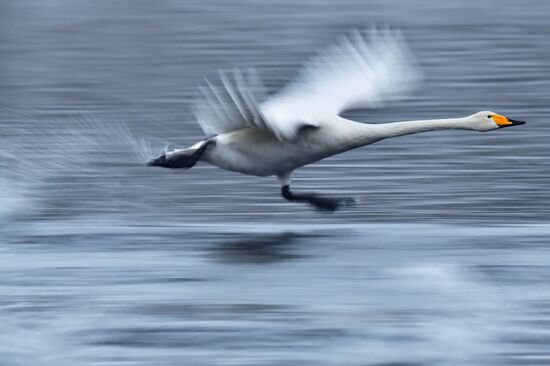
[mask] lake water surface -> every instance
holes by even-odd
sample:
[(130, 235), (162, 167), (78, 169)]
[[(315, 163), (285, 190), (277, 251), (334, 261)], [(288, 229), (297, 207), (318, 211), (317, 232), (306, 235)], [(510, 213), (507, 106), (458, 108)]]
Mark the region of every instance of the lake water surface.
[[(0, 365), (9, 366), (328, 365), (362, 366), (463, 365), (550, 365), (550, 66), (550, 3), (546, 1), (356, 1), (163, 1), (7, 0), (0, 2)], [(329, 215), (281, 199), (276, 179), (243, 176), (201, 164), (188, 171), (171, 171), (144, 167), (143, 158), (164, 148), (190, 145), (203, 137), (190, 112), (198, 84), (221, 68), (255, 66), (271, 91), (285, 84), (306, 57), (352, 28), (365, 28), (373, 24), (400, 26), (423, 69), (425, 81), (411, 98), (379, 110), (355, 111), (348, 116), (370, 123), (461, 116), (488, 109), (529, 123), (524, 126), (485, 133), (444, 131), (392, 139), (336, 156), (296, 171), (295, 190), (357, 197), (359, 205)]]

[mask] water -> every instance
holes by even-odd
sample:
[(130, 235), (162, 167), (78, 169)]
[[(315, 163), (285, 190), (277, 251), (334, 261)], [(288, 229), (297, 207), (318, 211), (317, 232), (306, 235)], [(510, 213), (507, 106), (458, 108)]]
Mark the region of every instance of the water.
[[(550, 87), (550, 4), (544, 1), (504, 2), (493, 0), (456, 2), (446, 1), (313, 1), (218, 2), (182, 1), (145, 2), (21, 1), (0, 3), (0, 169), (0, 322), (0, 365), (350, 365), (546, 365), (550, 363), (550, 275), (548, 241), (550, 235), (548, 91)], [(348, 30), (371, 24), (388, 24), (401, 27), (423, 67), (426, 81), (412, 98), (382, 110), (350, 112), (349, 117), (371, 122), (463, 116), (486, 108), (525, 121), (527, 125), (486, 133), (447, 131), (392, 139), (328, 159), (297, 171), (294, 189), (356, 196), (359, 206), (328, 215), (280, 199), (275, 179), (237, 175), (202, 164), (186, 172), (145, 168), (142, 160), (167, 146), (187, 146), (203, 138), (189, 111), (199, 82), (220, 68), (255, 65), (271, 91), (282, 86), (307, 56)]]

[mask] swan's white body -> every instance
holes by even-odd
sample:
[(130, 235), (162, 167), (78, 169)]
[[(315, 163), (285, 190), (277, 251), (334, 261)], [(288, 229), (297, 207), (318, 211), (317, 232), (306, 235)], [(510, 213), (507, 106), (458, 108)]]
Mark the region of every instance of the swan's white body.
[(480, 112), (467, 117), (458, 118), (374, 124), (359, 123), (340, 117), (340, 112), (355, 108), (375, 108), (387, 101), (399, 99), (415, 88), (420, 77), (411, 53), (399, 34), (390, 30), (378, 31), (374, 28), (367, 40), (358, 32), (323, 51), (306, 63), (297, 78), (276, 94), (268, 97), (255, 71), (220, 73), (220, 85), (215, 86), (207, 81), (194, 111), (198, 122), (208, 137), (190, 148), (168, 152), (151, 164), (169, 167), (190, 167), (200, 159), (223, 169), (256, 176), (277, 176), (283, 188), (283, 196), (290, 200), (306, 201), (322, 208), (335, 209), (338, 205), (310, 195), (300, 197), (289, 192), (290, 179), (295, 169), (330, 156), (384, 139), (409, 134), (442, 129), (464, 129), (482, 132), (521, 123), (489, 111)]
[[(478, 118), (477, 114), (469, 117), (438, 120), (411, 121), (380, 124), (368, 124), (356, 122), (339, 117), (320, 122), (318, 127), (301, 131), (293, 140), (279, 140), (272, 134), (264, 130), (252, 128), (246, 128), (216, 136), (215, 141), (205, 152), (202, 159), (207, 162), (220, 168), (245, 174), (260, 176), (282, 176), (300, 167), (339, 153), (370, 144), (387, 138), (443, 129), (472, 129), (476, 126), (475, 122)], [(486, 130), (499, 127), (493, 122), (488, 122)], [(479, 112), (482, 116), (495, 114), (491, 112)], [(480, 130), (484, 130), (485, 120), (479, 126)]]
[(375, 128), (343, 119), (339, 119), (327, 123), (323, 123), (321, 128), (306, 129), (292, 140), (279, 140), (272, 134), (266, 131), (252, 128), (247, 128), (217, 136), (214, 144), (206, 150), (203, 160), (224, 169), (241, 173), (259, 176), (281, 175), (303, 166), (361, 145), (372, 143), (380, 139), (375, 134)]

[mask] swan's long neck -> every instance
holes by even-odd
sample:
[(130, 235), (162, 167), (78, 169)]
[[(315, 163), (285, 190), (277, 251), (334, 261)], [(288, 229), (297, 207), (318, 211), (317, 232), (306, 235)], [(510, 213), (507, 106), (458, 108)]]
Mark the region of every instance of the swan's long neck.
[(453, 118), (451, 119), (445, 119), (423, 120), (387, 123), (375, 125), (374, 132), (382, 139), (418, 133), (430, 131), (449, 129), (471, 129), (470, 125), (467, 118)]
[(449, 129), (472, 129), (467, 118), (453, 118), (451, 119), (440, 119), (412, 121), (398, 122), (379, 124), (369, 124), (354, 122), (346, 120), (344, 127), (341, 131), (345, 131), (342, 137), (345, 142), (341, 141), (342, 145), (347, 145), (343, 150), (366, 145), (388, 138), (430, 131)]

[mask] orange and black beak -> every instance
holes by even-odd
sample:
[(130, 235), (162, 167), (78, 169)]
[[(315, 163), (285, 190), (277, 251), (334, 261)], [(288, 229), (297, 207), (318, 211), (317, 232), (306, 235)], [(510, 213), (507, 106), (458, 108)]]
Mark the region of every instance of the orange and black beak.
[(501, 128), (525, 124), (527, 122), (516, 120), (510, 119), (506, 117), (501, 115), (496, 114), (492, 116), (492, 117), (496, 124)]

